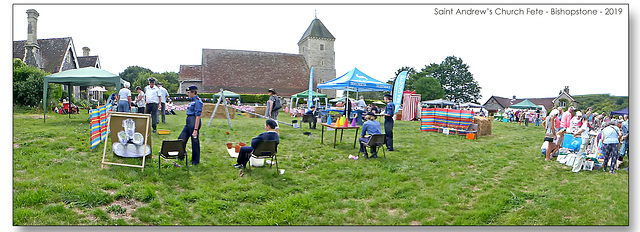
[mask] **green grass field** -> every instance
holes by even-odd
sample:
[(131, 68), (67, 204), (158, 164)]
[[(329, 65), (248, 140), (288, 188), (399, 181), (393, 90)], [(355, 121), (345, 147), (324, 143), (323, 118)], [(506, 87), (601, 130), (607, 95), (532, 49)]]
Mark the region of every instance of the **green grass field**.
[[(184, 125), (185, 115), (167, 116), (167, 124), (159, 124), (158, 128), (172, 130), (169, 135), (152, 135), (154, 156), (147, 160), (144, 172), (139, 168), (112, 166), (101, 167), (103, 144), (92, 151), (89, 145), (89, 120), (86, 111), (69, 119), (66, 115), (47, 115), (47, 124), (43, 123), (42, 115), (31, 112), (18, 111), (13, 113), (13, 226), (32, 225), (629, 225), (629, 172), (620, 170), (613, 174), (596, 171), (571, 172), (569, 168), (556, 162), (545, 162), (539, 149), (544, 134), (542, 129), (531, 125), (527, 128), (515, 124), (494, 122), (492, 134), (472, 141), (458, 136), (419, 131), (419, 122), (396, 121), (394, 130), (395, 152), (387, 152), (385, 158), (350, 160), (348, 156), (357, 154), (358, 150), (353, 148), (354, 131), (345, 131), (343, 142), (332, 148), (333, 132), (325, 135), (325, 143), (320, 145), (320, 130), (309, 130), (305, 123), (298, 129), (282, 125), (278, 160), (280, 169), (286, 169), (284, 175), (277, 174), (275, 168), (263, 167), (253, 168), (253, 175), (240, 176), (239, 170), (232, 166), (236, 161), (227, 154), (225, 142), (248, 142), (264, 130), (264, 120), (237, 116), (232, 121), (234, 128), (230, 130), (225, 119), (214, 119), (210, 127), (206, 126), (210, 119), (204, 119), (200, 137), (202, 146), (201, 165), (190, 167), (191, 175), (186, 177), (186, 167), (176, 168), (170, 160), (163, 160), (162, 175), (158, 176), (158, 154), (162, 140), (177, 138)], [(142, 158), (119, 159), (108, 151), (107, 161), (141, 165)], [(289, 122), (293, 119), (281, 113), (279, 120)], [(302, 134), (306, 131), (312, 131), (310, 138)]]

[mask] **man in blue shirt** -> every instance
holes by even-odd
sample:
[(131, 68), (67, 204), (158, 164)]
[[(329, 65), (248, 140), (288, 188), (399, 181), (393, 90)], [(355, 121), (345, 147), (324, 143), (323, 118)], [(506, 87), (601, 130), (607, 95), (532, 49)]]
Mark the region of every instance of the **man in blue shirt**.
[(315, 106), (313, 104), (305, 113), (305, 115), (311, 115), (313, 116), (311, 121), (307, 122), (309, 123), (309, 128), (312, 129), (316, 129), (317, 117), (317, 113), (319, 113), (315, 110)]
[(384, 100), (387, 104), (387, 105), (381, 115), (383, 115), (385, 118), (384, 126), (385, 130), (386, 144), (388, 151), (393, 151), (393, 128), (394, 122), (393, 118), (395, 110), (395, 106), (393, 102), (392, 101), (392, 95), (388, 94), (384, 94)]
[(371, 137), (365, 137), (366, 134), (372, 135), (375, 134), (382, 134), (381, 129), (380, 123), (376, 121), (376, 117), (374, 113), (372, 112), (368, 112), (365, 117), (366, 121), (366, 122), (363, 123), (362, 127), (361, 138), (359, 139), (360, 143), (360, 152), (362, 152), (365, 154), (365, 158), (371, 158), (377, 158), (377, 153), (375, 148), (374, 146), (370, 147), (372, 155), (368, 157), (367, 154), (365, 147), (361, 142), (368, 143)]
[(241, 148), (238, 155), (237, 160), (237, 164), (234, 164), (234, 167), (239, 168), (244, 168), (249, 160), (252, 152), (257, 147), (259, 142), (266, 141), (276, 141), (276, 144), (279, 144), (279, 136), (275, 130), (277, 126), (277, 122), (271, 119), (266, 120), (265, 128), (266, 132), (264, 132), (251, 140), (251, 146), (246, 146)]
[(186, 124), (178, 138), (183, 141), (183, 145), (186, 147), (187, 140), (191, 137), (192, 147), (192, 165), (197, 165), (200, 161), (200, 151), (199, 134), (199, 130), (201, 126), (201, 115), (203, 108), (203, 103), (201, 99), (197, 96), (197, 92), (198, 88), (195, 86), (191, 86), (186, 89), (188, 95), (192, 101), (188, 106), (186, 112), (187, 117), (186, 120)]

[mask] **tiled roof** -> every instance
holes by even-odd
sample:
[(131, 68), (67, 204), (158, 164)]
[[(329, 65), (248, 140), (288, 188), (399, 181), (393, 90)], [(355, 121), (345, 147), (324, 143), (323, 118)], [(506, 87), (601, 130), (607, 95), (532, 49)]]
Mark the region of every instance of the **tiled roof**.
[(298, 43), (299, 44), (307, 38), (309, 37), (316, 38), (335, 40), (335, 38), (324, 25), (320, 20), (316, 18), (311, 23), (301, 38)]
[[(522, 99), (517, 99), (513, 101), (513, 104), (518, 104), (519, 103), (527, 99), (537, 105), (542, 105), (548, 110), (552, 108), (553, 106), (553, 102), (554, 98), (526, 98)], [(497, 101), (499, 105), (501, 105), (503, 109), (505, 108), (509, 108), (510, 104), (511, 106), (511, 99), (509, 98), (502, 97), (496, 96), (492, 96), (487, 102), (492, 98), (496, 100)], [(485, 105), (487, 104), (486, 102)]]
[[(71, 41), (71, 37), (67, 37), (63, 38), (38, 39), (38, 44), (40, 48), (40, 52), (42, 59), (43, 70), (52, 73), (57, 73), (63, 63), (65, 56), (66, 52), (69, 48)], [(20, 41), (13, 41), (13, 58), (23, 59), (25, 51), (24, 46), (27, 40), (22, 40)]]
[(218, 92), (220, 88), (238, 93), (249, 94), (265, 94), (269, 88), (275, 88), (279, 96), (286, 96), (301, 92), (308, 89), (309, 73), (310, 71), (303, 56), (298, 54), (293, 54), (253, 51), (216, 49), (203, 49), (201, 73), (204, 92), (211, 93)]
[(510, 100), (509, 98), (500, 97), (498, 96), (492, 96), (503, 108), (507, 108), (511, 105)]
[(197, 80), (201, 81), (202, 79), (202, 74), (201, 70), (202, 66), (200, 65), (180, 65), (179, 76), (179, 81), (190, 81)]
[(78, 58), (79, 69), (80, 68), (89, 67), (93, 67), (100, 68), (97, 66), (98, 60), (98, 56), (81, 56), (76, 58)]

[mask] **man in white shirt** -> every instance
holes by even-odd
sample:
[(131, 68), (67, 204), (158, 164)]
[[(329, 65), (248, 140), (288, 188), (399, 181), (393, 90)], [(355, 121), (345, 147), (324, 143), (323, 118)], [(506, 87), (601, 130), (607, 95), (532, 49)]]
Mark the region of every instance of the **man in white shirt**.
[(162, 83), (157, 83), (157, 87), (159, 88), (159, 92), (161, 97), (161, 113), (162, 123), (166, 123), (165, 120), (166, 102), (167, 97), (169, 96), (168, 91), (164, 88), (162, 87)]
[(363, 125), (362, 116), (366, 111), (366, 103), (363, 96), (360, 96), (358, 101), (356, 103), (357, 107), (354, 111), (356, 114), (356, 122), (359, 126)]
[(149, 81), (149, 85), (146, 90), (146, 98), (147, 104), (146, 109), (145, 109), (147, 114), (151, 114), (153, 133), (157, 133), (158, 116), (158, 112), (159, 104), (161, 101), (161, 95), (159, 89), (155, 84), (156, 80), (155, 78), (149, 78), (148, 81)]

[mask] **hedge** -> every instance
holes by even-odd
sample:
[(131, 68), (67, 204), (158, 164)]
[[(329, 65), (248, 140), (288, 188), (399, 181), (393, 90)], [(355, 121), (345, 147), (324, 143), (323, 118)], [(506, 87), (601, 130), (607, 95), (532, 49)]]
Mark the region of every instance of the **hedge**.
[[(266, 104), (270, 96), (271, 95), (265, 94), (240, 94), (242, 103), (253, 103)], [(213, 97), (214, 93), (199, 93), (198, 95), (204, 102), (213, 103), (217, 103), (217, 98)], [(188, 101), (188, 94), (181, 94), (173, 93), (169, 95), (173, 101)], [(132, 99), (135, 99), (137, 97), (137, 93), (132, 93)]]

